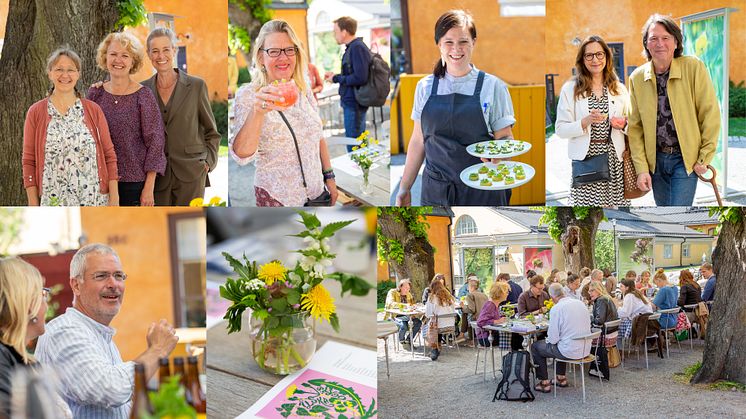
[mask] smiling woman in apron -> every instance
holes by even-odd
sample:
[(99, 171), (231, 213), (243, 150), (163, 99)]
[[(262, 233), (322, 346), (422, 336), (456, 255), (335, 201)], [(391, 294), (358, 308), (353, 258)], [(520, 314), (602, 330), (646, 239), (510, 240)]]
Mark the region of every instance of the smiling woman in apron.
[(509, 204), (511, 190), (497, 191), (478, 190), (465, 185), (459, 178), (460, 172), (467, 167), (479, 163), (480, 159), (467, 153), (466, 148), (469, 144), (512, 136), (512, 125), (516, 122), (510, 97), (506, 84), (496, 77), (479, 70), (470, 63), (476, 40), (476, 29), (471, 15), (461, 10), (451, 10), (440, 16), (435, 26), (435, 40), (440, 50), (441, 58), (436, 65), (433, 73), (419, 81), (416, 88), (412, 117), (415, 123), (408, 150), (404, 172), (399, 187), (396, 203), (400, 206), (411, 205), (411, 187), (424, 160), (425, 166), (422, 177), (421, 206), (449, 206), (460, 205), (485, 206), (503, 206)]

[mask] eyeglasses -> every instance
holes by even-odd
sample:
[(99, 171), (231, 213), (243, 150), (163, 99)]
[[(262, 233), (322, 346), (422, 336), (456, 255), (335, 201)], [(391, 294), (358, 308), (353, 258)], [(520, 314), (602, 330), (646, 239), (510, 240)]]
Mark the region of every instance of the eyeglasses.
[(42, 290), (42, 296), (48, 304), (51, 300), (51, 289), (47, 287), (43, 287)]
[(93, 275), (93, 279), (98, 282), (106, 280), (111, 276), (117, 281), (122, 281), (126, 280), (127, 276), (124, 272), (119, 271), (115, 272), (95, 272)]
[(600, 61), (604, 59), (606, 55), (603, 51), (599, 51), (595, 53), (588, 53), (584, 54), (584, 59), (587, 61), (592, 61), (594, 57), (596, 58)]
[(284, 49), (280, 48), (276, 48), (260, 49), (262, 51), (266, 53), (270, 57), (274, 58), (278, 57), (283, 53), (288, 57), (295, 56), (298, 51), (298, 47), (289, 47)]
[(654, 44), (661, 43), (665, 44), (670, 42), (673, 38), (674, 37), (668, 36), (656, 37), (654, 36), (647, 39), (647, 44)]
[(58, 75), (60, 75), (65, 74), (70, 75), (78, 73), (78, 70), (76, 69), (70, 69), (56, 68), (51, 71), (55, 74)]

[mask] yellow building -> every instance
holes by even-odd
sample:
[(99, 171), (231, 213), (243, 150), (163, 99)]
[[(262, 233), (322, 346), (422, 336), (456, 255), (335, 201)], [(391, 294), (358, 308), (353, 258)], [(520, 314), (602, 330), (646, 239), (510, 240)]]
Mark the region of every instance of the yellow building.
[(204, 322), (205, 310), (204, 300), (205, 280), (205, 223), (203, 209), (170, 207), (166, 208), (80, 208), (82, 233), (89, 243), (104, 243), (115, 249), (120, 257), (123, 268), (127, 275), (124, 301), (120, 313), (111, 324), (117, 331), (114, 340), (124, 360), (132, 360), (147, 349), (146, 333), (150, 324), (163, 318), (176, 327), (195, 326), (194, 321), (200, 319)]
[[(227, 2), (209, 2), (209, 6), (204, 1), (196, 0), (143, 0), (150, 21), (149, 25), (128, 29), (142, 41), (144, 47), (149, 30), (157, 26), (168, 26), (173, 29), (178, 39), (181, 52), (186, 58), (187, 73), (205, 80), (211, 100), (227, 100), (228, 75), (226, 69), (226, 63), (228, 47), (227, 38), (227, 29), (228, 9)], [(146, 57), (143, 67), (135, 76), (135, 80), (142, 81), (152, 76), (155, 71)]]
[(657, 13), (669, 15), (678, 22), (681, 17), (718, 8), (729, 7), (741, 9), (730, 15), (729, 50), (730, 61), (729, 68), (730, 79), (736, 82), (746, 79), (746, 51), (743, 47), (743, 41), (746, 37), (746, 0), (695, 0), (664, 2), (644, 0), (628, 0), (591, 2), (579, 0), (548, 0), (546, 6), (547, 19), (546, 24), (546, 73), (560, 74), (555, 82), (555, 87), (558, 91), (562, 84), (571, 77), (577, 50), (576, 43), (590, 35), (599, 35), (608, 43), (618, 43), (623, 45), (625, 74), (627, 66), (639, 66), (648, 61), (643, 56), (641, 29), (651, 14)]
[(453, 8), (462, 8), (472, 14), (477, 31), (477, 41), (472, 61), (478, 68), (498, 77), (510, 85), (531, 84), (543, 84), (545, 69), (544, 51), (545, 25), (546, 19), (542, 16), (526, 16), (505, 17), (501, 15), (501, 6), (499, 0), (463, 0), (456, 2), (449, 0), (411, 0), (407, 2), (402, 1), (402, 16), (409, 16), (407, 21), (410, 47), (408, 52), (413, 74), (431, 73), (435, 64), (440, 57), (439, 50), (434, 41), (434, 26), (440, 15)]

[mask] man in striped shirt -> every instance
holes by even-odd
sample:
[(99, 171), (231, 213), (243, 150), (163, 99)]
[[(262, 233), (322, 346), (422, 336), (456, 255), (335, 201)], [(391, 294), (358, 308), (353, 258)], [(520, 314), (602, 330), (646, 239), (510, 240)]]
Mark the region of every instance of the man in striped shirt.
[(70, 284), (74, 293), (73, 306), (47, 325), (46, 332), (38, 341), (35, 356), (40, 363), (55, 370), (60, 379), (62, 396), (68, 404), (75, 418), (120, 418), (125, 419), (129, 417), (134, 378), (134, 363), (144, 364), (147, 378), (151, 377), (157, 370), (159, 357), (168, 357), (178, 341), (173, 328), (163, 319), (156, 323), (152, 323), (147, 333), (148, 349), (133, 361), (124, 362), (112, 338), (116, 331), (108, 326), (120, 310), (124, 293), (126, 275), (123, 271), (118, 255), (111, 247), (101, 244), (93, 244), (82, 247), (73, 257), (70, 267)]

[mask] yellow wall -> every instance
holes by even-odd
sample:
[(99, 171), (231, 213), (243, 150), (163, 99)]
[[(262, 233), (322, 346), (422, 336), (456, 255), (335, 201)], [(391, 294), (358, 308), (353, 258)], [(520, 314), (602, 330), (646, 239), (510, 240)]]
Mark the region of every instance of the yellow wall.
[[(681, 243), (676, 243), (656, 242), (654, 250), (654, 262), (656, 267), (665, 268), (692, 265), (697, 265), (701, 263), (703, 253), (707, 255), (708, 259), (710, 258), (712, 248), (710, 243), (704, 242), (690, 242), (685, 242), (690, 245), (690, 255), (688, 258), (680, 257), (681, 253)], [(664, 244), (668, 244), (672, 245), (672, 257), (669, 259), (664, 259)]]
[(165, 208), (104, 208), (81, 208), (81, 224), (83, 233), (87, 236), (89, 243), (104, 243), (114, 248), (119, 255), (124, 269), (128, 276), (126, 284), (124, 301), (120, 313), (111, 324), (117, 331), (114, 340), (124, 360), (131, 360), (147, 349), (146, 333), (150, 323), (163, 318), (173, 324), (174, 318), (172, 291), (171, 252), (169, 241), (168, 215), (182, 213), (201, 213), (202, 209), (173, 207)]
[(9, 12), (9, 0), (0, 0), (0, 39), (4, 38), (6, 28), (7, 16)]
[[(509, 90), (517, 122), (513, 128), (514, 137), (532, 143), (532, 148), (529, 152), (513, 159), (531, 165), (536, 171), (535, 178), (526, 185), (513, 189), (510, 205), (544, 204), (545, 199), (545, 89), (543, 85), (537, 86), (510, 86)], [(391, 148), (393, 155), (403, 151), (398, 147), (398, 107), (401, 106), (401, 121), (405, 153), (414, 127), (414, 121), (410, 118), (414, 100), (415, 89), (418, 81), (426, 75), (418, 74), (416, 75), (402, 75), (400, 81), (400, 88), (398, 92), (398, 100), (393, 101), (391, 116)]]
[[(148, 12), (156, 12), (174, 15), (174, 26), (179, 42), (179, 46), (186, 46), (187, 54), (187, 65), (189, 74), (199, 77), (205, 80), (211, 100), (227, 100), (227, 53), (228, 49), (227, 36), (227, 2), (209, 2), (209, 7), (205, 1), (197, 0), (144, 0), (145, 7)], [(154, 71), (146, 56), (143, 68), (134, 76), (139, 82), (153, 76)], [(139, 38), (144, 46), (149, 30), (147, 25), (128, 30)], [(185, 34), (190, 34), (190, 39), (186, 39)]]
[(555, 79), (555, 87), (558, 92), (563, 82), (570, 78), (577, 50), (571, 42), (576, 36), (581, 39), (594, 34), (599, 35), (607, 42), (623, 42), (625, 73), (627, 66), (639, 66), (648, 61), (643, 56), (641, 29), (651, 14), (656, 13), (671, 15), (678, 23), (681, 17), (692, 14), (723, 7), (735, 7), (741, 10), (730, 15), (730, 64), (729, 68), (730, 78), (737, 82), (746, 79), (746, 48), (743, 48), (743, 41), (746, 37), (746, 0), (693, 0), (664, 2), (648, 0), (627, 0), (590, 2), (581, 0), (548, 0), (546, 6), (547, 14), (546, 43), (546, 65), (547, 73), (559, 73), (558, 79)]
[(412, 72), (417, 73), (430, 73), (440, 56), (438, 48), (434, 41), (434, 26), (440, 15), (453, 8), (461, 8), (470, 12), (474, 18), (477, 34), (476, 48), (471, 61), (480, 69), (497, 76), (509, 84), (530, 84), (543, 83), (545, 63), (543, 53), (544, 47), (545, 17), (501, 17), (498, 0), (461, 0), (457, 2), (450, 0), (416, 0), (408, 2)]

